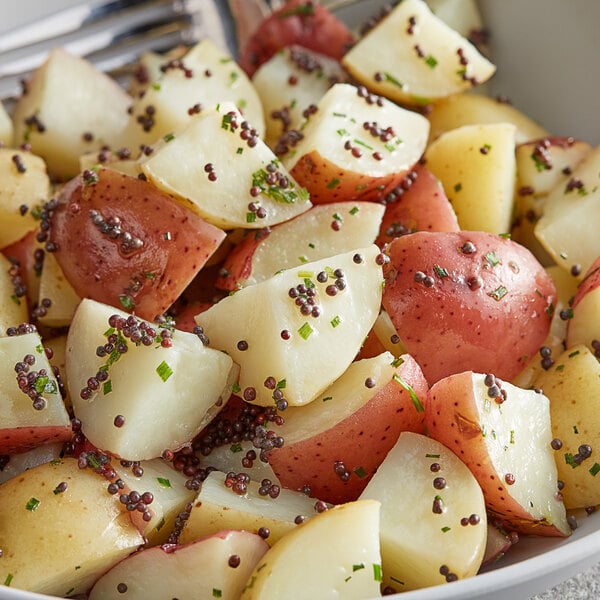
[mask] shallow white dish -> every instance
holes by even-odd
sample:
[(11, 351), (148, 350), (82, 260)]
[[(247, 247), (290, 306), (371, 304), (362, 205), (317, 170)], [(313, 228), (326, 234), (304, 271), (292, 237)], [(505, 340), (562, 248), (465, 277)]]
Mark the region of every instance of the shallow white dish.
[[(490, 85), (490, 93), (506, 95), (517, 107), (536, 119), (554, 134), (580, 137), (593, 144), (600, 144), (600, 122), (597, 117), (597, 98), (600, 91), (600, 69), (597, 60), (600, 55), (600, 37), (597, 33), (597, 25), (600, 21), (600, 2), (596, 0), (502, 0), (479, 0), (485, 24), (491, 31), (490, 47), (492, 59), (498, 66), (498, 71)], [(455, 600), (464, 599), (497, 600), (508, 598), (519, 600), (543, 591), (600, 561), (600, 513), (579, 516), (579, 528), (567, 540), (525, 538), (491, 569), (474, 578), (442, 586), (405, 593), (389, 597), (407, 600)], [(353, 26), (385, 2), (381, 0), (365, 0), (359, 8), (345, 9), (339, 12)], [(49, 597), (0, 586), (0, 600), (35, 600)], [(30, 15), (35, 13), (35, 7), (64, 6), (70, 0), (26, 0), (18, 5), (23, 12)], [(12, 3), (0, 21), (0, 36), (13, 23), (20, 22), (16, 4)]]

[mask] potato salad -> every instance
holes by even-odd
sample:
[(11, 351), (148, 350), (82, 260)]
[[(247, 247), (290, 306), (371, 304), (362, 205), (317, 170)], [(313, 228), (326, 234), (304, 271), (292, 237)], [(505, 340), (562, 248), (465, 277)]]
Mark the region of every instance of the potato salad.
[(485, 95), (485, 85), (496, 70), (475, 0), (461, 0), (449, 16), (440, 1), (406, 0), (381, 10), (355, 32), (317, 0), (289, 0), (257, 25), (234, 58), (208, 38), (164, 54), (144, 53), (127, 83), (117, 82), (87, 61), (57, 46), (31, 76), (11, 109), (0, 107), (0, 588), (91, 600), (151, 598), (257, 600), (277, 598), (366, 600), (478, 576), (524, 536), (566, 538), (600, 503), (600, 176), (600, 150), (582, 139), (556, 136), (505, 100)]

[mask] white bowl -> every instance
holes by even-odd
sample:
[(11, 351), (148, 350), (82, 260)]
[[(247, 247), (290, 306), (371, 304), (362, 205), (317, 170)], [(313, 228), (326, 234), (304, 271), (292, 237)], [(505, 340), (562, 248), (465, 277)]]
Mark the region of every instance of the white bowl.
[[(579, 137), (593, 144), (600, 143), (600, 121), (597, 115), (600, 86), (600, 36), (596, 30), (600, 19), (600, 1), (592, 0), (479, 0), (484, 22), (491, 32), (490, 51), (498, 70), (490, 85), (490, 93), (506, 95), (514, 105), (537, 120), (554, 134)], [(600, 513), (579, 516), (579, 528), (567, 539), (524, 538), (497, 564), (476, 577), (441, 586), (390, 596), (399, 600), (453, 600), (478, 599), (483, 600), (526, 599), (549, 588), (600, 561)], [(364, 0), (359, 7), (344, 8), (339, 13), (353, 27), (383, 4), (383, 0)], [(26, 600), (45, 599), (49, 597), (0, 586), (0, 600)], [(23, 7), (22, 3), (11, 5), (0, 21), (0, 34), (21, 20), (22, 13), (17, 12), (16, 6)], [(26, 0), (27, 16), (35, 5), (47, 11), (50, 5), (65, 5), (74, 0)]]

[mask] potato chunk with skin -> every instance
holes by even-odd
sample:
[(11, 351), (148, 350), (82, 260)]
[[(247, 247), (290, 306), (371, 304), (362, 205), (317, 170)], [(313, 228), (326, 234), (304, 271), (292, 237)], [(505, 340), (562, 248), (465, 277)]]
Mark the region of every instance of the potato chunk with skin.
[(423, 103), (468, 89), (489, 79), (495, 71), (495, 66), (479, 53), (473, 45), (432, 13), (423, 0), (404, 0), (384, 19), (361, 39), (354, 46), (342, 59), (342, 63), (357, 80), (375, 92), (401, 103)]
[(35, 71), (27, 86), (27, 92), (20, 97), (15, 107), (13, 115), (15, 144), (29, 143), (33, 152), (46, 160), (49, 171), (56, 177), (65, 181), (79, 173), (79, 156), (102, 146), (115, 144), (125, 127), (128, 119), (127, 110), (131, 102), (129, 95), (110, 77), (96, 68), (89, 62), (61, 48), (55, 48), (50, 53), (44, 64)]
[[(177, 450), (189, 442), (219, 411), (228, 397), (236, 373), (231, 358), (225, 354), (205, 347), (196, 335), (164, 325), (156, 326), (131, 316), (127, 328), (134, 333), (126, 335), (127, 314), (110, 306), (87, 299), (81, 302), (75, 314), (68, 335), (66, 352), (68, 385), (71, 390), (74, 414), (82, 421), (82, 431), (92, 444), (126, 460), (141, 460), (160, 457), (165, 449)], [(98, 372), (102, 378), (94, 388), (88, 386), (89, 378), (98, 378)], [(112, 352), (96, 352), (97, 348), (112, 343)], [(170, 341), (166, 346), (161, 343), (164, 330)]]
[(528, 250), (509, 239), (479, 231), (419, 232), (396, 238), (388, 247), (390, 262), (385, 268), (386, 283), (382, 301), (408, 353), (417, 360), (430, 384), (447, 375), (474, 368), (481, 372), (492, 372), (508, 380), (516, 376), (547, 337), (556, 300), (555, 287), (551, 278)]
[(600, 445), (600, 364), (597, 359), (587, 347), (582, 344), (570, 347), (562, 354), (555, 357), (555, 362), (551, 368), (542, 372), (534, 382), (535, 387), (541, 387), (550, 400), (550, 409), (553, 436), (561, 442), (560, 448), (556, 443), (556, 460), (559, 478), (564, 484), (562, 491), (566, 508), (583, 508), (600, 504), (600, 456), (598, 452)]
[(381, 502), (381, 544), (384, 584), (398, 591), (405, 591), (444, 583), (447, 579), (443, 572), (443, 566), (458, 579), (475, 576), (483, 559), (487, 534), (485, 504), (481, 488), (473, 475), (454, 453), (438, 441), (417, 433), (403, 432), (361, 495), (360, 499), (372, 499)]
[(507, 528), (526, 534), (566, 537), (571, 534), (563, 501), (558, 493), (558, 479), (553, 448), (549, 401), (547, 397), (533, 390), (524, 390), (500, 379), (494, 375), (465, 371), (442, 379), (430, 388), (426, 408), (426, 426), (430, 436), (448, 446), (469, 468), (482, 488), (488, 513), (505, 523)]
[(0, 581), (9, 582), (11, 587), (58, 596), (84, 594), (99, 576), (141, 545), (143, 540), (117, 496), (107, 494), (107, 479), (88, 468), (80, 470), (77, 459), (68, 458), (55, 460), (27, 471), (0, 486), (0, 537), (3, 553), (0, 562)]
[(484, 231), (501, 234), (508, 232), (512, 224), (516, 170), (515, 149), (515, 126), (509, 123), (492, 123), (481, 125), (466, 125), (443, 134), (430, 144), (425, 154), (426, 165), (435, 176), (439, 178), (456, 214), (461, 229)]
[(34, 217), (34, 208), (47, 201), (50, 193), (50, 183), (44, 160), (30, 152), (0, 147), (0, 249), (16, 242), (32, 231), (36, 229), (37, 223)]
[(372, 245), (283, 271), (264, 281), (242, 289), (196, 316), (197, 323), (203, 327), (212, 348), (227, 352), (240, 367), (240, 393), (246, 400), (268, 407), (285, 402), (284, 406), (305, 404), (312, 401), (346, 369), (353, 360), (379, 312), (383, 277), (380, 264), (385, 260), (376, 245)]
[(300, 524), (270, 549), (259, 562), (242, 593), (241, 600), (269, 600), (275, 598), (294, 598), (298, 600), (361, 600), (380, 596), (381, 569), (379, 541), (379, 517), (380, 503), (374, 500), (362, 500), (336, 506), (319, 514)]
[(400, 186), (411, 167), (418, 161), (424, 151), (429, 130), (429, 123), (421, 114), (403, 108), (383, 98), (371, 95), (364, 87), (359, 88), (345, 83), (338, 83), (331, 87), (318, 103), (316, 112), (310, 114), (301, 127), (302, 139), (281, 156), (285, 165), (297, 181), (309, 190), (312, 203), (358, 200), (381, 200)]

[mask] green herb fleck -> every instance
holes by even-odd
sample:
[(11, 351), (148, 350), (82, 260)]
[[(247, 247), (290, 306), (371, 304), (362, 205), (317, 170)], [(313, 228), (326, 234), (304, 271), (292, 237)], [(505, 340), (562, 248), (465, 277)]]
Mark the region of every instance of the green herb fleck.
[(456, 183), (454, 186), (454, 191), (457, 193), (461, 191), (462, 189), (462, 183)]
[(493, 291), (488, 293), (488, 296), (492, 297), (494, 300), (499, 301), (505, 296), (508, 292), (507, 288), (503, 286), (500, 286), (494, 290)]
[(451, 527), (447, 526), (444, 527), (442, 527), (441, 530), (444, 534), (445, 533), (451, 530)]
[(590, 474), (595, 477), (600, 471), (600, 464), (596, 462), (589, 470)]
[(365, 565), (362, 563), (358, 563), (360, 564), (354, 564), (352, 568), (352, 571), (355, 572), (359, 570), (361, 570), (365, 568)]
[(501, 262), (497, 255), (493, 250), (485, 254), (485, 259), (487, 262), (492, 268), (500, 264)]
[(425, 58), (425, 64), (427, 64), (430, 68), (434, 68), (437, 66), (438, 62), (436, 58), (431, 55), (430, 55)]
[(418, 412), (424, 412), (424, 408), (418, 396), (410, 384), (404, 381), (398, 374), (399, 373), (394, 373), (393, 380), (403, 387), (408, 392), (412, 402)]
[(359, 211), (359, 210), (358, 206), (354, 206), (351, 210), (350, 208), (349, 214), (353, 216), (357, 214)]
[(242, 452), (243, 448), (241, 444), (242, 443), (235, 443), (230, 446), (230, 451), (234, 453)]
[(107, 395), (112, 392), (112, 381), (110, 380), (106, 380), (103, 384), (103, 394), (106, 395)]
[(234, 121), (235, 117), (235, 113), (231, 112), (226, 114), (222, 117), (221, 128), (227, 131), (235, 132)]
[(565, 453), (564, 457), (565, 459), (566, 464), (570, 465), (573, 469), (574, 468), (578, 467), (580, 463), (578, 463), (575, 459), (573, 454), (571, 453)]
[(222, 592), (221, 590), (217, 588), (213, 588), (212, 592), (212, 596), (215, 598), (221, 598), (222, 596)]
[(443, 278), (448, 277), (449, 275), (448, 271), (443, 267), (437, 264), (435, 264), (433, 268), (435, 273), (438, 277)]
[(4, 585), (8, 587), (10, 586), (13, 579), (13, 576), (10, 572), (6, 577), (4, 583)]
[(330, 322), (332, 327), (334, 328), (338, 327), (341, 323), (341, 317), (338, 315), (336, 315)]
[(332, 180), (327, 183), (327, 189), (334, 189), (340, 185), (341, 181), (339, 178), (333, 178)]
[(368, 475), (367, 471), (361, 466), (359, 466), (352, 470), (358, 477), (362, 479)]
[(163, 140), (167, 143), (168, 143), (175, 139), (175, 135), (173, 133), (169, 133), (163, 137)]
[(313, 332), (313, 330), (311, 326), (310, 326), (308, 322), (306, 322), (299, 328), (298, 332), (303, 339), (307, 340)]
[(278, 18), (281, 19), (287, 18), (293, 16), (311, 16), (315, 14), (315, 6), (314, 2), (306, 2), (298, 5), (282, 12), (278, 14)]
[(388, 72), (383, 72), (383, 76), (386, 82), (396, 86), (402, 89), (404, 88), (404, 84), (392, 75), (392, 74)]
[(168, 478), (158, 477), (157, 476), (157, 481), (161, 487), (162, 486), (164, 488), (171, 488), (172, 486), (170, 481)]
[(26, 510), (33, 512), (37, 509), (41, 501), (34, 497), (31, 497), (25, 506)]
[(173, 371), (167, 362), (163, 360), (156, 369), (157, 373), (164, 383), (173, 375)]
[(383, 581), (382, 570), (381, 565), (377, 563), (373, 563), (373, 570), (374, 580), (377, 582), (381, 582)]

